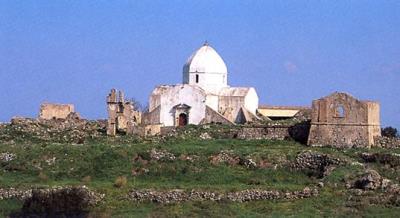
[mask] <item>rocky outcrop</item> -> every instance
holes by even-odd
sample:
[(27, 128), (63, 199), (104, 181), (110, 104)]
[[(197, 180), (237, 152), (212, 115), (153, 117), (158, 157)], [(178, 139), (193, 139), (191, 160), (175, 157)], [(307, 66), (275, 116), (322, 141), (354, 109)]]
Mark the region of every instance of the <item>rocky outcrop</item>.
[(364, 173), (361, 177), (356, 179), (356, 180), (349, 184), (347, 184), (347, 187), (365, 190), (376, 190), (380, 188), (385, 188), (389, 186), (390, 181), (381, 177), (379, 173), (377, 171), (373, 170), (368, 170), (368, 171)]
[(128, 198), (133, 201), (144, 202), (142, 201), (147, 201), (164, 204), (181, 202), (190, 201), (220, 201), (243, 202), (262, 200), (292, 199), (296, 199), (307, 198), (318, 195), (318, 190), (307, 187), (300, 191), (286, 192), (270, 190), (251, 189), (235, 192), (221, 193), (217, 192), (199, 191), (194, 190), (190, 191), (178, 190), (161, 191), (149, 190), (131, 190), (128, 195)]
[(321, 178), (327, 175), (332, 171), (335, 166), (340, 165), (344, 163), (341, 159), (325, 154), (315, 152), (311, 151), (307, 151), (301, 153), (297, 155), (296, 159), (290, 164), (293, 169), (299, 170), (306, 171), (309, 175), (314, 176)]

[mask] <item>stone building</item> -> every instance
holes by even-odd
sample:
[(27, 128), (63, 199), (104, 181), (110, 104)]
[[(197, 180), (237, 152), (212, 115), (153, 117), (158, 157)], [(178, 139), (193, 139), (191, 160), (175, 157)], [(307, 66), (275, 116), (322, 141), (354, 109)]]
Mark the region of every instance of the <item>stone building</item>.
[(335, 92), (329, 96), (313, 101), (312, 106), (312, 115), (311, 126), (309, 135), (308, 144), (314, 146), (352, 147), (369, 147), (374, 145), (374, 137), (380, 136), (380, 108), (379, 103), (370, 101), (361, 101), (348, 94)]
[(44, 119), (48, 119), (46, 120), (53, 119), (66, 119), (68, 115), (75, 112), (74, 107), (74, 105), (70, 104), (61, 104), (47, 103), (43, 103), (40, 107), (39, 118)]
[(254, 88), (250, 87), (230, 87), (228, 84), (228, 70), (223, 60), (220, 56), (209, 44), (206, 43), (190, 56), (183, 68), (183, 83), (174, 85), (165, 85), (157, 86), (153, 91), (149, 99), (149, 111), (144, 118), (144, 123), (150, 125), (173, 126), (183, 126), (189, 124), (197, 124), (213, 122), (234, 123), (245, 123), (257, 118), (256, 113), (258, 106), (258, 96)]
[(107, 123), (107, 135), (114, 135), (118, 132), (122, 132), (126, 133), (128, 132), (132, 132), (131, 128), (140, 124), (141, 122), (141, 113), (135, 109), (135, 105), (131, 101), (127, 101), (124, 97), (124, 93), (121, 91), (118, 92), (113, 88), (107, 97), (108, 122)]

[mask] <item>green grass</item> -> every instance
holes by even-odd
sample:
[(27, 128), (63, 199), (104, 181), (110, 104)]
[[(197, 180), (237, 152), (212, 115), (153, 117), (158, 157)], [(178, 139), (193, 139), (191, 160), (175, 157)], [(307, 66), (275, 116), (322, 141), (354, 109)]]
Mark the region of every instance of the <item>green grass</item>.
[[(321, 180), (309, 177), (304, 173), (291, 170), (287, 166), (300, 151), (311, 150), (332, 155), (351, 162), (360, 162), (358, 153), (366, 151), (354, 149), (338, 150), (330, 148), (312, 148), (290, 141), (216, 139), (212, 140), (200, 140), (195, 137), (160, 139), (144, 141), (128, 137), (121, 137), (116, 139), (104, 138), (89, 141), (83, 145), (78, 145), (23, 141), (13, 144), (0, 144), (0, 152), (10, 152), (16, 154), (16, 159), (0, 165), (0, 187), (30, 188), (29, 187), (84, 184), (97, 191), (106, 194), (104, 202), (92, 210), (93, 216), (132, 217), (190, 217), (282, 217), (293, 216), (298, 217), (345, 216), (400, 216), (399, 208), (380, 205), (367, 205), (357, 208), (349, 208), (346, 203), (349, 195), (344, 187), (343, 178), (351, 177), (363, 170), (360, 166), (354, 165), (340, 166), (327, 177)], [(130, 189), (172, 189), (177, 188), (189, 190), (194, 189), (224, 192), (255, 188), (279, 190), (300, 190), (307, 186), (312, 186), (321, 181), (326, 184), (318, 197), (295, 200), (261, 201), (243, 203), (221, 202), (187, 202), (179, 204), (162, 205), (150, 203), (136, 203), (128, 201), (124, 197)], [(267, 160), (271, 166), (277, 165), (276, 169), (272, 167), (261, 169), (248, 169), (242, 166), (231, 166), (227, 164), (214, 165), (209, 162), (209, 157), (216, 154), (222, 150), (230, 150), (242, 157), (250, 156), (255, 160)], [(174, 161), (150, 161), (146, 164), (132, 161), (138, 154), (148, 159), (148, 151), (153, 148), (163, 149), (172, 153), (178, 158)], [(21, 209), (22, 202), (15, 200), (2, 200), (0, 204), (0, 217)], [(391, 178), (395, 178), (399, 175), (397, 171), (371, 162), (368, 166)], [(125, 176), (129, 179), (127, 185), (121, 188), (114, 187), (114, 181), (117, 176)], [(196, 155), (200, 158), (193, 163), (179, 159), (179, 155)], [(146, 174), (132, 177), (132, 169), (145, 168), (150, 171)], [(83, 183), (82, 178), (90, 176), (91, 180)], [(39, 178), (40, 173), (46, 175), (48, 179)], [(388, 152), (376, 148), (373, 152)], [(54, 165), (48, 161), (55, 157)]]

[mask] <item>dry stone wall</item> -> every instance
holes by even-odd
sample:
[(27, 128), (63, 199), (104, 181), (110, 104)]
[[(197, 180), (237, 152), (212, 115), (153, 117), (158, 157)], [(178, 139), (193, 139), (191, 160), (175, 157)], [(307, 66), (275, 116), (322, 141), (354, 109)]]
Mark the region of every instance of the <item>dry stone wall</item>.
[(400, 138), (385, 137), (381, 136), (383, 137), (375, 137), (375, 146), (385, 148), (400, 148)]

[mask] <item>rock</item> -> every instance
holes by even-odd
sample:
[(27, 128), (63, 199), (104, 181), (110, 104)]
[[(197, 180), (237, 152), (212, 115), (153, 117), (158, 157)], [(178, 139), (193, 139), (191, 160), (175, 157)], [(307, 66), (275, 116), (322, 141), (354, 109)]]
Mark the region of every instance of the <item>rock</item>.
[(382, 178), (379, 174), (379, 173), (374, 170), (370, 170), (363, 174), (361, 178), (355, 180), (354, 185), (353, 183), (353, 188), (361, 189), (366, 190), (375, 190), (382, 187)]
[(0, 153), (0, 162), (5, 162), (3, 163), (9, 162), (15, 159), (16, 157), (16, 155), (12, 153), (6, 152), (4, 153)]
[(212, 137), (206, 132), (205, 132), (201, 134), (200, 135), (199, 137), (204, 140), (212, 139)]

